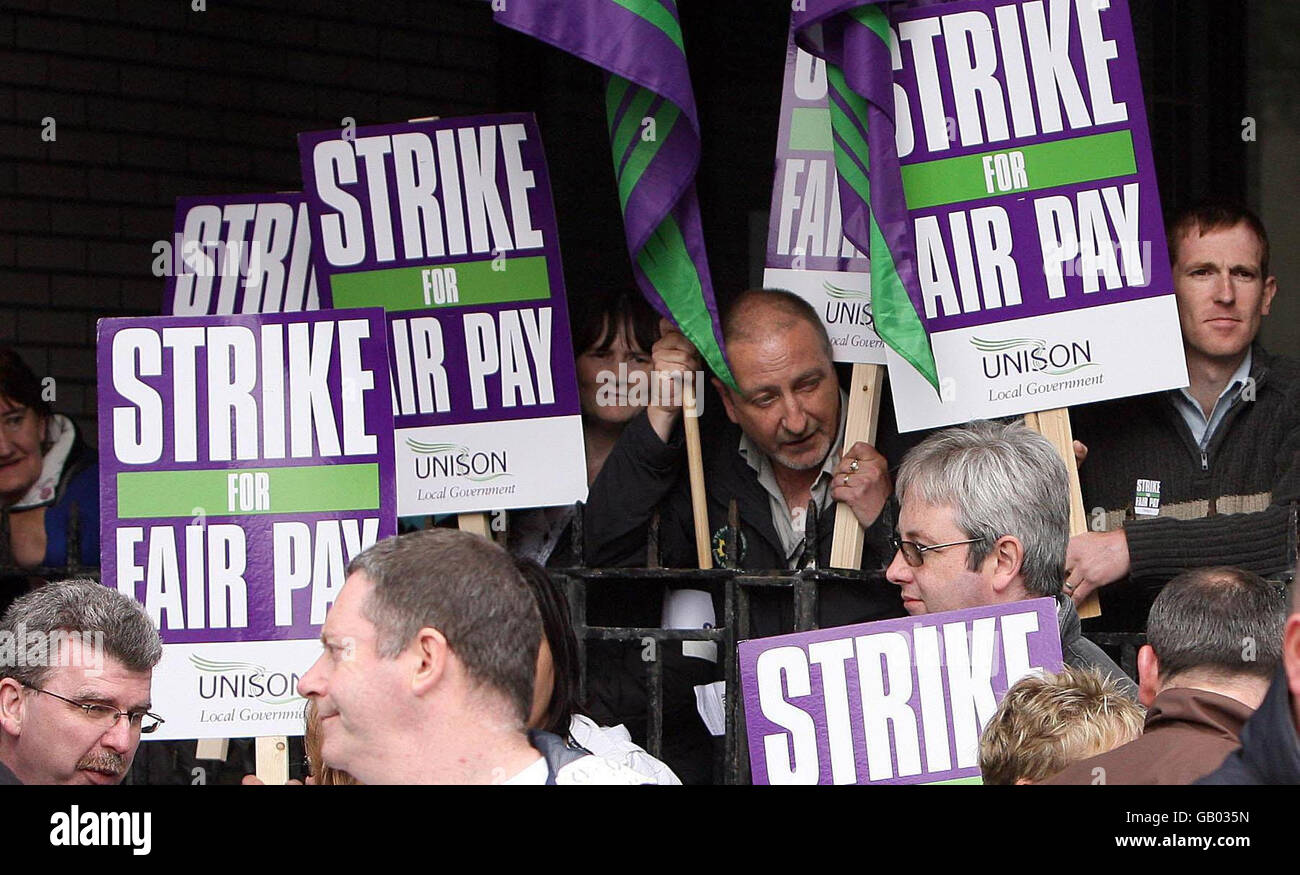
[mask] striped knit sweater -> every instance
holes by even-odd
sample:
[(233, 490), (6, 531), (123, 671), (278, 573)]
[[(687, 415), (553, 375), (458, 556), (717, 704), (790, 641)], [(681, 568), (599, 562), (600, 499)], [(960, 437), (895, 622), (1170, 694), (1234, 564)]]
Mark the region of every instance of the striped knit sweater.
[[(1187, 568), (1224, 564), (1243, 567), (1264, 575), (1279, 576), (1294, 571), (1297, 555), (1296, 501), (1300, 501), (1300, 364), (1289, 358), (1269, 355), (1257, 344), (1254, 348), (1250, 383), (1238, 394), (1203, 454), (1166, 392), (1074, 408), (1071, 414), (1075, 437), (1090, 449), (1079, 475), (1091, 529), (1125, 527), (1131, 561), (1130, 578), (1102, 589), (1102, 611), (1126, 613), (1145, 627), (1145, 609), (1158, 586)], [(1138, 480), (1159, 481), (1159, 516), (1144, 516), (1134, 512)]]

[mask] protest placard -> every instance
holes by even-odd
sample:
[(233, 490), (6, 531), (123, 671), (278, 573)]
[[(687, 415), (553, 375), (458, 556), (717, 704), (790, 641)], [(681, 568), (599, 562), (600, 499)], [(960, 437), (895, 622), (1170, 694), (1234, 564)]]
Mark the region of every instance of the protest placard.
[(399, 515), (459, 513), (565, 504), (586, 498), (586, 476), (579, 400), (549, 179), (535, 120), (529, 114), (508, 114), (299, 134), (305, 191), (311, 208), (317, 274), (335, 306), (382, 306), (387, 310), (393, 383)]
[(885, 345), (875, 333), (871, 305), (869, 267), (866, 256), (855, 248), (842, 233), (838, 179), (833, 155), (825, 62), (797, 48), (791, 35), (787, 44), (774, 181), (763, 286), (790, 290), (809, 302), (820, 315), (830, 337), (834, 361), (885, 364)]
[(167, 720), (155, 738), (191, 738), (302, 734), (303, 703), (296, 693), (297, 680), (320, 653), (319, 628), (344, 582), (346, 563), (366, 547), (396, 532), (391, 410), (383, 313), (372, 309), (270, 315), (101, 319), (98, 330), (99, 434), (103, 582), (140, 600), (158, 625), (165, 644), (163, 660), (154, 675), (153, 704)]
[(288, 312), (319, 309), (320, 303), (311, 256), (311, 234), (306, 203), (301, 193), (288, 193), (178, 198), (173, 239), (155, 250), (170, 255), (165, 264), (164, 315), (204, 315)]
[(1050, 3), (969, 0), (894, 11), (892, 24), (896, 138), (907, 202), (915, 230), (918, 275), (940, 381), (939, 396), (914, 369), (889, 352), (890, 377), (899, 428), (909, 430), (1062, 407), (1185, 386), (1187, 379), (1128, 7), (1124, 0), (1054, 0)]
[(978, 779), (978, 737), (1008, 688), (1033, 670), (1058, 671), (1062, 664), (1056, 605), (1050, 597), (740, 642), (739, 663), (754, 784), (938, 783)]

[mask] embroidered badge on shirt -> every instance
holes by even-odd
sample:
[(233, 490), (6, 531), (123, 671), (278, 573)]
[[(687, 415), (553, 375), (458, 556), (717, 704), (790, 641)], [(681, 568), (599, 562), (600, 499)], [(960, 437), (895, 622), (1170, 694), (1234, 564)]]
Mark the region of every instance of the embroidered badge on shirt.
[(727, 567), (740, 569), (747, 550), (747, 541), (743, 529), (739, 533), (737, 555), (737, 560), (734, 566), (728, 563), (726, 554), (727, 550), (727, 534), (729, 530), (729, 526), (723, 526), (713, 533), (711, 540), (714, 557), (719, 567)]
[(1159, 515), (1161, 480), (1137, 479), (1136, 484), (1133, 505), (1134, 513), (1138, 515), (1155, 516)]

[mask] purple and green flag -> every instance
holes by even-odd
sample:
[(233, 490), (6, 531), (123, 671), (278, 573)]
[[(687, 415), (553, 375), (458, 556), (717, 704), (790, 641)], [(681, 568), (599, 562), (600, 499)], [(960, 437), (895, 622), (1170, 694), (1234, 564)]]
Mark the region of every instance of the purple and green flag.
[(876, 0), (807, 0), (792, 15), (792, 29), (799, 48), (825, 61), (835, 163), (838, 176), (843, 233), (858, 250), (869, 255), (872, 305), (876, 332), (883, 341), (920, 372), (935, 389), (939, 389), (937, 370), (923, 316), (924, 309), (917, 273), (914, 235), (906, 204), (895, 142), (894, 105), (889, 19)]
[(719, 320), (709, 272), (694, 181), (700, 158), (699, 124), (691, 85), (676, 0), (508, 0), (494, 13), (496, 21), (596, 64), (606, 71), (606, 111), (614, 167), (633, 272), (643, 293), (658, 312), (674, 321), (721, 380), (735, 385), (725, 358)]

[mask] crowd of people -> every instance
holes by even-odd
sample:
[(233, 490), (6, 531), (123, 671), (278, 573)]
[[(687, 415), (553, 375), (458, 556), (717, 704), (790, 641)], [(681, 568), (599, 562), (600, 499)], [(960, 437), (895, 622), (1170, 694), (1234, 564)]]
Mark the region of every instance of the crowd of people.
[[(1168, 223), (1169, 247), (1190, 386), (1071, 410), (1083, 495), (1094, 530), (1070, 537), (1067, 465), (1048, 440), (1019, 422), (974, 422), (928, 434), (899, 435), (885, 409), (876, 445), (845, 441), (846, 402), (822, 322), (805, 301), (784, 291), (753, 289), (736, 296), (721, 320), (734, 386), (715, 379), (701, 427), (708, 519), (716, 560), (739, 570), (768, 572), (829, 565), (835, 507), (846, 504), (864, 530), (860, 575), (821, 584), (815, 621), (829, 627), (1043, 598), (1055, 599), (1064, 669), (1027, 676), (1009, 689), (980, 739), (979, 760), (987, 784), (1300, 783), (1300, 600), (1280, 582), (1295, 572), (1300, 491), (1300, 389), (1294, 360), (1265, 351), (1257, 337), (1275, 293), (1264, 226), (1247, 209), (1212, 204), (1186, 211)], [(322, 632), (323, 653), (301, 680), (313, 783), (701, 783), (712, 778), (713, 743), (696, 708), (697, 690), (722, 676), (716, 654), (680, 644), (664, 648), (663, 762), (640, 748), (646, 706), (644, 661), (625, 645), (586, 642), (586, 697), (579, 695), (582, 659), (565, 597), (543, 566), (643, 567), (652, 541), (665, 568), (695, 566), (694, 520), (685, 462), (680, 384), (702, 368), (698, 353), (669, 322), (655, 323), (638, 300), (624, 295), (593, 311), (575, 333), (590, 494), (582, 508), (513, 512), (500, 543), (448, 528), (423, 528), (381, 542), (353, 558)], [(89, 580), (35, 585), (20, 576), (0, 626), (0, 636), (35, 631), (48, 637), (53, 668), (20, 667), (0, 648), (0, 783), (114, 782), (126, 777), (141, 737), (154, 727), (149, 679), (159, 656), (157, 632), (137, 603)], [(93, 455), (41, 398), (39, 381), (10, 352), (0, 356), (0, 478), (6, 567), (21, 569), (97, 558)], [(678, 587), (627, 587), (591, 593), (588, 622), (656, 626), (687, 601)], [(790, 599), (755, 591), (746, 618), (754, 638), (793, 630)], [(1084, 633), (1094, 629), (1145, 632), (1134, 679)], [(101, 633), (105, 670), (86, 673), (80, 640), (59, 630)], [(689, 599), (707, 623), (725, 616), (717, 592), (698, 591)], [(628, 387), (635, 372), (666, 387), (637, 405)], [(1103, 615), (1086, 628), (1075, 606), (1099, 592)], [(67, 507), (80, 506), (81, 544), (68, 542)]]

